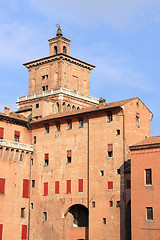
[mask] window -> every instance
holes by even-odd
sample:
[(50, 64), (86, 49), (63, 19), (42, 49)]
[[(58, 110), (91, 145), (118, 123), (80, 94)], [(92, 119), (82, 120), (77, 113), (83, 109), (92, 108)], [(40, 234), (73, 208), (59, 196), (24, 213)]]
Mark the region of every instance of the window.
[(59, 194), (59, 181), (56, 181), (55, 184), (55, 194)]
[(29, 196), (29, 180), (27, 179), (23, 179), (23, 196), (22, 194), (23, 198), (28, 198)]
[(95, 201), (92, 201), (92, 208), (95, 208)]
[(117, 169), (117, 174), (120, 174), (120, 169)]
[(107, 122), (109, 122), (113, 121), (112, 112), (108, 111), (110, 112), (107, 112)]
[(60, 123), (58, 121), (56, 124), (56, 130), (59, 131), (60, 131)]
[(42, 91), (45, 91), (45, 86), (42, 86)]
[(36, 144), (36, 136), (34, 136), (34, 144)]
[(118, 207), (116, 208), (120, 207), (120, 201), (117, 201), (116, 207)]
[(66, 48), (67, 47), (63, 46), (63, 54), (66, 54)]
[(106, 218), (103, 218), (103, 224), (106, 224)]
[(67, 150), (67, 163), (71, 163), (71, 157), (72, 153), (71, 150)]
[(5, 194), (5, 179), (4, 178), (0, 178), (0, 194)]
[(118, 129), (116, 130), (117, 134), (115, 135), (120, 135), (120, 129)]
[(113, 182), (111, 181), (109, 182), (108, 183), (108, 190), (113, 190)]
[(78, 182), (78, 192), (83, 192), (83, 179), (79, 179)]
[(4, 135), (4, 128), (0, 128), (0, 139), (3, 139)]
[(43, 212), (43, 221), (47, 221), (47, 212)]
[(83, 119), (80, 119), (79, 122), (79, 128), (83, 128)]
[(71, 193), (71, 180), (67, 180), (67, 184), (66, 193)]
[(140, 120), (139, 113), (136, 113), (136, 124), (140, 124)]
[(48, 182), (45, 182), (44, 185), (44, 196), (48, 195)]
[(145, 185), (152, 185), (152, 169), (145, 169)]
[(36, 106), (36, 108), (39, 108), (39, 103), (37, 103)]
[(31, 209), (33, 209), (33, 203), (31, 203)]
[(15, 131), (14, 137), (14, 141), (17, 142), (19, 142), (20, 136), (20, 132), (19, 131)]
[(42, 78), (42, 80), (48, 80), (48, 75), (43, 75)]
[(68, 122), (67, 120), (68, 124), (68, 130), (72, 129), (72, 123), (70, 119)]
[(104, 176), (104, 170), (100, 170), (100, 176)]
[(25, 208), (21, 208), (21, 218), (25, 218)]
[(3, 224), (0, 224), (0, 240), (2, 240), (3, 228)]
[(108, 157), (113, 157), (113, 144), (108, 144)]
[(22, 240), (26, 240), (27, 238), (27, 225), (22, 225), (22, 233), (21, 238)]
[(49, 164), (49, 153), (46, 153), (45, 156), (44, 162), (44, 166), (48, 166)]
[(32, 187), (35, 187), (35, 180), (32, 180)]
[(153, 220), (153, 208), (151, 207), (146, 207), (146, 220)]
[(113, 207), (113, 201), (109, 201), (109, 206), (112, 207)]
[(31, 158), (31, 166), (33, 166), (33, 158)]
[(137, 104), (137, 107), (139, 107), (139, 102), (135, 103)]
[(57, 46), (55, 46), (54, 49), (54, 53), (56, 56), (57, 52)]
[(48, 90), (48, 85), (46, 85), (46, 90)]
[(127, 184), (127, 189), (130, 189), (131, 187), (131, 180), (127, 180), (126, 186)]
[(49, 124), (45, 124), (45, 133), (49, 133)]

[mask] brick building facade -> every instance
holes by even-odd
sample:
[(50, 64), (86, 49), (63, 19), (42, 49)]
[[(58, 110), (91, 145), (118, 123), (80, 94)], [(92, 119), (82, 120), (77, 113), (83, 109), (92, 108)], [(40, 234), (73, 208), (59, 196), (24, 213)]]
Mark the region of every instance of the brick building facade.
[(90, 96), (90, 72), (95, 66), (70, 56), (69, 46), (70, 40), (64, 38), (60, 28), (58, 28), (56, 37), (49, 40), (50, 56), (23, 64), (29, 69), (29, 95), (17, 98), (18, 111), (9, 113), (9, 108), (5, 108), (5, 113), (0, 113), (0, 224), (0, 239), (6, 240), (10, 239), (15, 240), (19, 239), (42, 240), (52, 239), (57, 240), (105, 240), (129, 240), (131, 235), (130, 228), (130, 153), (129, 146), (150, 136), (150, 119), (152, 114), (142, 101), (138, 97), (117, 102), (106, 103), (104, 98), (98, 99)]

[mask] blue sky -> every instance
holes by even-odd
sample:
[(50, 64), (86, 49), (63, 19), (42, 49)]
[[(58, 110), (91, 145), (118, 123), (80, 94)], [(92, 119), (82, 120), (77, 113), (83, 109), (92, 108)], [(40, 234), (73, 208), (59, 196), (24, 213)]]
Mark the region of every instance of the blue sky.
[(4, 106), (9, 105), (12, 110), (16, 110), (16, 100), (18, 96), (22, 96), (28, 94), (28, 72), (22, 64), (28, 61), (40, 58), (49, 55), (48, 39), (54, 37), (56, 33), (56, 24), (60, 23), (63, 33), (63, 35), (71, 40), (70, 55), (97, 66), (91, 73), (91, 95), (95, 97), (104, 97), (107, 102), (115, 101), (138, 96), (147, 106), (152, 111), (154, 115), (151, 125), (151, 131), (152, 135), (160, 135), (160, 80), (160, 1), (158, 0), (92, 0), (83, 0), (79, 1), (71, 0), (61, 0), (57, 1), (49, 0), (7, 0), (0, 0), (0, 80), (1, 84), (0, 93), (0, 111), (3, 111)]

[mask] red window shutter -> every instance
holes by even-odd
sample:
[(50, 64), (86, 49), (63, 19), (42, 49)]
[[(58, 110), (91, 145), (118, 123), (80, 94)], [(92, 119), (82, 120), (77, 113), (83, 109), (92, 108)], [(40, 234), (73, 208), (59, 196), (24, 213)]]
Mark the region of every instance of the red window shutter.
[(20, 132), (19, 131), (15, 131), (15, 136), (21, 137), (20, 136)]
[(108, 144), (108, 152), (112, 152), (113, 150), (113, 144)]
[(67, 157), (71, 157), (71, 150), (67, 150)]
[(78, 182), (78, 192), (83, 192), (83, 179), (79, 179)]
[(113, 189), (113, 182), (108, 182), (108, 189)]
[(49, 154), (47, 152), (45, 155), (45, 160), (49, 160)]
[(4, 128), (0, 128), (0, 139), (3, 139), (4, 133)]
[(5, 179), (1, 178), (0, 179), (0, 194), (5, 194)]
[(47, 182), (45, 183), (44, 184), (44, 195), (48, 195), (48, 182)]
[(20, 239), (25, 240), (27, 239), (27, 225), (22, 225), (22, 238)]
[(3, 224), (0, 224), (0, 240), (2, 240), (3, 227)]
[(29, 196), (29, 180), (25, 179), (23, 179), (23, 198), (28, 198)]
[(140, 118), (139, 117), (139, 113), (136, 113), (136, 117)]
[(67, 186), (66, 193), (71, 193), (71, 180), (67, 180)]
[(56, 181), (55, 184), (55, 194), (59, 194), (59, 181)]
[(129, 180), (127, 180), (127, 189), (130, 189), (131, 187), (131, 181)]

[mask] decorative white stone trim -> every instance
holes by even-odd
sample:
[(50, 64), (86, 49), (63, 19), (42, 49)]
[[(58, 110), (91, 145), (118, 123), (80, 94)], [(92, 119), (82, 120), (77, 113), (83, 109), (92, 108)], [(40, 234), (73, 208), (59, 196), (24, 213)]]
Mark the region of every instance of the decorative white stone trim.
[(17, 142), (5, 140), (4, 139), (0, 139), (0, 146), (5, 147), (7, 147), (16, 149), (23, 150), (31, 152), (35, 151), (34, 150), (32, 145), (25, 144)]

